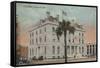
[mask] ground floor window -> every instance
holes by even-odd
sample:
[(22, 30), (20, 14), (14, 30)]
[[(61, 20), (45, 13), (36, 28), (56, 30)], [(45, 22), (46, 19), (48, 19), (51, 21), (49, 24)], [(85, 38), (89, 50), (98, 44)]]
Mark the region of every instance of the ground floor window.
[(55, 46), (51, 47), (53, 48), (52, 51), (54, 55), (55, 53)]

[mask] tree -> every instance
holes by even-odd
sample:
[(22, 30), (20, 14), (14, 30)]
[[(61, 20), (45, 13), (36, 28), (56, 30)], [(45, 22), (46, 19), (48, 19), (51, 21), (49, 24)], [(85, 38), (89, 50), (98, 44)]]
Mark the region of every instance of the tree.
[(64, 19), (61, 23), (60, 21), (59, 24), (55, 31), (56, 31), (56, 34), (59, 41), (59, 37), (63, 34), (64, 35), (64, 39), (65, 49), (65, 62), (67, 62), (67, 46), (66, 35), (68, 30), (70, 32), (68, 33), (74, 34), (75, 30), (76, 30), (74, 26), (72, 26), (70, 21), (66, 21)]

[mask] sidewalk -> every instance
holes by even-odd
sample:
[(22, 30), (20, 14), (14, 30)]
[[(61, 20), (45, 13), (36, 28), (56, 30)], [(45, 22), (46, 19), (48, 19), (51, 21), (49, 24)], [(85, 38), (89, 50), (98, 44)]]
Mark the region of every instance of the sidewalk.
[[(32, 64), (42, 64), (55, 63), (65, 63), (65, 59), (48, 59), (44, 60), (34, 60), (33, 59)], [(86, 57), (82, 57), (84, 58), (69, 58), (68, 57), (67, 62), (76, 62), (89, 61), (95, 61), (97, 59), (93, 57), (88, 57), (90, 58)]]

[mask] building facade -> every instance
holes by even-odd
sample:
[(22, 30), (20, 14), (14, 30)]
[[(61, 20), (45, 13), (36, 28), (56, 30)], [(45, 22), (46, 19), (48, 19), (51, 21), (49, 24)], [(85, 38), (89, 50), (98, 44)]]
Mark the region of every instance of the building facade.
[(87, 56), (90, 57), (96, 57), (96, 53), (97, 55), (96, 51), (97, 47), (96, 49), (96, 44), (87, 44)]
[[(47, 18), (43, 19), (42, 19), (38, 22), (31, 28), (28, 31), (29, 40), (28, 51), (28, 59), (37, 59), (41, 57), (44, 59), (53, 59), (64, 58), (65, 56), (65, 48), (64, 42), (64, 38), (63, 34), (60, 38), (60, 40), (58, 40), (56, 35), (55, 30), (57, 28), (59, 20), (59, 15), (58, 15), (55, 17), (51, 16), (50, 13), (47, 13)], [(70, 34), (68, 30), (67, 33), (67, 37), (66, 35), (67, 45), (67, 57), (71, 57), (80, 58), (84, 56), (87, 56), (87, 47), (84, 43), (84, 31), (85, 33), (84, 29), (80, 29), (76, 27), (75, 26), (76, 30), (74, 34)], [(74, 26), (76, 22), (72, 19), (69, 20), (73, 23), (73, 24)]]

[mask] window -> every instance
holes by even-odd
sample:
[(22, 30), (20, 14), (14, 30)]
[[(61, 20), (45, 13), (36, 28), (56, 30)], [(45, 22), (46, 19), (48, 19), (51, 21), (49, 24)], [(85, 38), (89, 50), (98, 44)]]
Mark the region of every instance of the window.
[(71, 49), (73, 51), (71, 51), (73, 55), (74, 51), (74, 46), (72, 46)]
[(40, 36), (40, 44), (42, 42), (42, 38)]
[(84, 40), (82, 38), (82, 44), (84, 44)]
[(84, 51), (84, 47), (82, 47), (82, 54)]
[(79, 47), (79, 53), (81, 53), (81, 47)]
[(73, 38), (73, 42), (74, 44), (74, 40)]
[(32, 47), (32, 55), (34, 55), (34, 49)]
[(46, 45), (45, 47), (45, 55), (46, 53)]
[(44, 29), (45, 33), (46, 31), (46, 26)]
[(79, 37), (79, 39), (79, 44), (81, 41)]
[(34, 39), (32, 39), (32, 44), (34, 44)]
[(83, 32), (82, 35), (83, 36), (84, 36)]
[(51, 47), (54, 49), (52, 50), (53, 52), (51, 53), (55, 54), (55, 46)]
[(87, 46), (87, 56), (89, 53), (89, 46)]
[(30, 41), (30, 46), (31, 44), (31, 39)]
[(57, 50), (57, 54), (61, 53), (60, 52), (60, 47), (58, 45)]
[(55, 30), (55, 28), (53, 26), (52, 29), (53, 33)]
[(38, 43), (38, 39), (36, 37), (36, 43)]
[(31, 37), (31, 32), (30, 34), (30, 39)]
[(75, 46), (75, 52), (77, 55), (77, 46)]
[(80, 32), (79, 35), (80, 37)]
[(68, 44), (67, 49), (67, 53), (70, 54), (70, 46)]
[(38, 32), (36, 30), (36, 35), (38, 35)]
[(95, 55), (94, 49), (95, 49), (93, 44), (93, 55)]
[(53, 39), (53, 42), (55, 42), (55, 39)]
[(90, 55), (92, 53), (91, 46), (90, 44)]
[(32, 31), (32, 36), (34, 36), (34, 33)]
[(69, 38), (69, 42), (70, 44), (70, 40)]
[(32, 48), (30, 48), (30, 56), (32, 56)]
[(40, 28), (40, 35), (42, 31), (41, 30)]
[(46, 42), (46, 35), (44, 41)]
[(38, 52), (40, 52), (40, 47), (38, 47)]
[(30, 57), (31, 55), (31, 47), (30, 49)]

